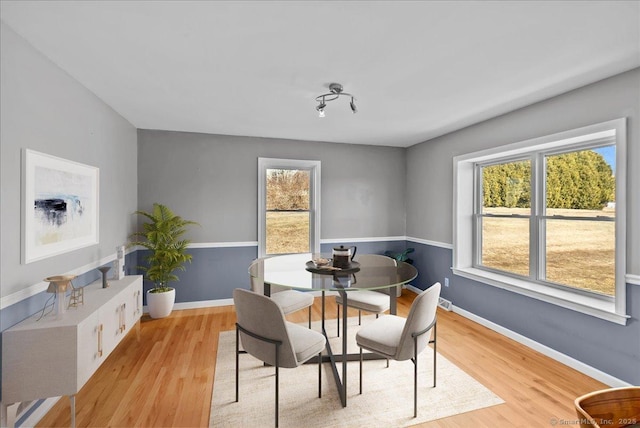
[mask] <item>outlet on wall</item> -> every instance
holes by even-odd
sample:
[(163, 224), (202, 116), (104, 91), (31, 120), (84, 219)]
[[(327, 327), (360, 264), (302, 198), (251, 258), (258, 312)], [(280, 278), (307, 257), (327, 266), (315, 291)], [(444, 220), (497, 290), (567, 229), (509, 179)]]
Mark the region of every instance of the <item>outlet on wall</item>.
[(449, 287), (449, 279), (450, 278), (446, 277), (444, 279), (444, 285), (445, 287)]

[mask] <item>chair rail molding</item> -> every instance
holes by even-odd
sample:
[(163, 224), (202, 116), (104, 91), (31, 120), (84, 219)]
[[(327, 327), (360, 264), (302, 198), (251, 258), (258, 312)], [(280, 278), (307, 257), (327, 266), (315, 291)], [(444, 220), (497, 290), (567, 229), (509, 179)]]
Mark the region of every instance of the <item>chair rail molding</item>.
[[(3, 297), (0, 297), (0, 309), (3, 309), (17, 303), (34, 296), (46, 290), (49, 284), (47, 281), (41, 281), (18, 291)], [(105, 257), (72, 270), (60, 274), (63, 275), (74, 275), (79, 276), (99, 267), (104, 265), (117, 259), (117, 254), (115, 252)], [(128, 254), (135, 251), (135, 247), (127, 250), (125, 254)]]

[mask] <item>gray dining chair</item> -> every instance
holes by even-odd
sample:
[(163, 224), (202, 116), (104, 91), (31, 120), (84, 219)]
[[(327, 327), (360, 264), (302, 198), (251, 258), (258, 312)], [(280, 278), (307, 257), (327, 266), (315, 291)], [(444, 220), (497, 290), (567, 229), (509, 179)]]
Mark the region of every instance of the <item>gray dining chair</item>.
[(429, 344), (433, 343), (433, 386), (436, 387), (436, 341), (437, 337), (436, 326), (436, 317), (437, 305), (441, 289), (441, 284), (437, 282), (417, 296), (412, 304), (410, 311), (406, 319), (395, 315), (386, 315), (361, 328), (356, 335), (356, 342), (360, 349), (360, 394), (362, 394), (362, 373), (363, 349), (373, 352), (389, 359), (400, 361), (411, 359), (414, 365), (414, 417), (417, 417), (417, 390), (418, 356)]
[[(353, 308), (358, 309), (358, 325), (361, 325), (361, 315), (362, 311), (375, 314), (377, 319), (381, 313), (382, 314), (390, 309), (390, 299), (388, 294), (390, 291), (387, 289), (377, 291), (373, 290), (356, 290), (349, 292), (347, 299), (347, 306)], [(385, 256), (365, 254), (357, 256), (355, 260), (361, 265), (370, 264), (397, 266), (396, 259)], [(337, 312), (337, 335), (340, 336), (340, 309), (344, 304), (342, 295), (336, 296)], [(396, 292), (395, 289), (400, 287), (395, 287), (391, 292)]]
[[(239, 355), (245, 353), (249, 354), (268, 365), (275, 367), (275, 427), (279, 426), (279, 368), (295, 368), (316, 356), (318, 357), (318, 396), (321, 397), (322, 369), (322, 353), (326, 345), (326, 340), (323, 334), (287, 321), (281, 308), (270, 298), (261, 294), (242, 289), (236, 289), (232, 292), (237, 317), (236, 330), (236, 402), (239, 402)], [(239, 349), (242, 342), (242, 350)]]
[[(285, 315), (286, 315), (308, 307), (308, 325), (311, 329), (311, 308), (314, 302), (314, 296), (310, 293), (287, 289), (283, 289), (279, 287), (272, 285), (270, 295), (271, 299), (277, 303), (282, 309)], [(264, 290), (264, 284), (256, 278), (251, 277), (251, 282), (252, 290), (257, 293), (263, 294)]]

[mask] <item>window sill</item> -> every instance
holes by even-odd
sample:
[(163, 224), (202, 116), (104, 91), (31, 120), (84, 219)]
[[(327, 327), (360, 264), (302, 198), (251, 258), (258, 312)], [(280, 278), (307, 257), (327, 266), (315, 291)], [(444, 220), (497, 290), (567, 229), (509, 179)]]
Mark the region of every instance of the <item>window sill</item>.
[(550, 287), (545, 287), (531, 282), (473, 268), (451, 268), (454, 274), (510, 291), (582, 313), (615, 323), (622, 325), (626, 325), (629, 316), (615, 312), (615, 302), (608, 302), (592, 297)]

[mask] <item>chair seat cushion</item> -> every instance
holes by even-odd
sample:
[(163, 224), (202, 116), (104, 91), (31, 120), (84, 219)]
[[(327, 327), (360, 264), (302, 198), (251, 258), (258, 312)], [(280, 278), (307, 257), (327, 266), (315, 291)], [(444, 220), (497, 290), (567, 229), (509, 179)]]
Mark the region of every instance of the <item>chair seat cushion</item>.
[[(347, 306), (373, 313), (382, 313), (390, 309), (390, 300), (389, 295), (374, 291), (366, 290), (359, 290), (355, 291), (351, 291), (347, 292)], [(336, 298), (336, 303), (340, 305), (344, 305), (342, 297), (339, 294)]]
[(291, 341), (291, 343), (299, 365), (301, 364), (323, 351), (325, 347), (326, 341), (325, 336), (318, 332), (287, 321), (286, 325)]
[(406, 318), (390, 315), (385, 315), (375, 320), (371, 323), (361, 328), (356, 335), (356, 341), (358, 346), (381, 355), (392, 358), (396, 355), (404, 326), (405, 326)]
[(280, 306), (284, 314), (288, 314), (308, 307), (313, 305), (314, 301), (314, 296), (308, 293), (292, 290), (287, 290), (275, 293), (270, 298)]

